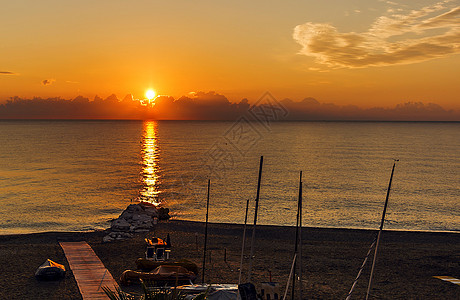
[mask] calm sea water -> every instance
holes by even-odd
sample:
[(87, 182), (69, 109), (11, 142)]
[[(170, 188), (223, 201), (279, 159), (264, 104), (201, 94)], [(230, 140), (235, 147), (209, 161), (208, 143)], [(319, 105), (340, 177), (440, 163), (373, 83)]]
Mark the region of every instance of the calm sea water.
[(108, 221), (116, 217), (130, 202), (142, 199), (169, 207), (175, 218), (202, 221), (205, 217), (207, 179), (211, 178), (210, 222), (243, 223), (247, 198), (252, 210), (256, 193), (257, 179), (260, 155), (264, 156), (259, 215), (259, 224), (295, 225), (299, 172), (303, 171), (304, 225), (309, 226), (357, 228), (378, 228), (394, 158), (400, 159), (396, 166), (385, 228), (392, 229), (442, 231), (460, 231), (460, 123), (318, 122), (282, 122), (265, 125), (257, 123), (164, 121), (157, 122), (127, 121), (0, 121), (0, 234), (48, 231), (77, 231), (108, 227)]

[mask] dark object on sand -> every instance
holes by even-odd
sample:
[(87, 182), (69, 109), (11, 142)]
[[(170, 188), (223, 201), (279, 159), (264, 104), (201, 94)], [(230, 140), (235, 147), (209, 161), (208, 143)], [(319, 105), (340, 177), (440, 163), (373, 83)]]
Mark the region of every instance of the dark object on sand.
[(151, 271), (155, 269), (161, 265), (167, 265), (180, 266), (196, 274), (198, 273), (198, 266), (194, 263), (188, 260), (183, 259), (176, 261), (156, 261), (148, 259), (142, 258), (138, 258), (136, 261), (137, 268), (142, 270), (145, 271)]
[(243, 284), (239, 284), (238, 287), (239, 293), (242, 300), (257, 300), (257, 293), (255, 287), (252, 283), (245, 283)]
[(36, 270), (35, 275), (35, 277), (39, 280), (56, 280), (61, 279), (65, 277), (65, 268), (64, 266), (53, 261), (49, 259), (48, 259)]
[(165, 241), (166, 247), (166, 249), (170, 249), (171, 247), (171, 241), (170, 234), (168, 233)]
[(144, 280), (149, 280), (163, 285), (163, 283), (170, 284), (178, 284), (189, 283), (197, 277), (193, 272), (189, 271), (183, 267), (179, 266), (167, 265), (161, 265), (154, 270), (150, 272), (142, 272), (127, 270), (123, 272), (120, 278), (120, 283), (126, 285), (131, 283), (140, 279)]

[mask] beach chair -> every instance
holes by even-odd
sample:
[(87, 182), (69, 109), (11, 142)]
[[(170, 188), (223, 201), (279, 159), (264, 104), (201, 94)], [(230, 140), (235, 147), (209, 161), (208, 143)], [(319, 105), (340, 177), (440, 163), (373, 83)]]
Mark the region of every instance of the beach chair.
[(148, 259), (156, 261), (162, 261), (169, 260), (171, 250), (165, 248), (164, 246), (153, 245), (151, 246), (147, 246), (146, 253), (145, 251), (146, 257), (146, 259)]

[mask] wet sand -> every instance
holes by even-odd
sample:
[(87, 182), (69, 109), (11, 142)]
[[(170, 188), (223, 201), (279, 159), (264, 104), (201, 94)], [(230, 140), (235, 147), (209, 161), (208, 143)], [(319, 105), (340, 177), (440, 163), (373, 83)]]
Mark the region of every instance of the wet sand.
[[(124, 269), (136, 269), (135, 259), (144, 256), (145, 246), (144, 238), (155, 236), (163, 238), (170, 232), (172, 247), (172, 258), (179, 259), (185, 258), (197, 263), (201, 271), (203, 253), (204, 223), (174, 220), (159, 223), (154, 231), (144, 234), (139, 234), (133, 239), (108, 243), (101, 243), (105, 232), (71, 233), (46, 233), (0, 236), (0, 255), (2, 259), (0, 282), (0, 299), (82, 299), (58, 240), (71, 241), (86, 240), (117, 281)], [(443, 233), (383, 231), (375, 272), (371, 299), (460, 299), (460, 286), (431, 277), (444, 274), (460, 279), (460, 233)], [(303, 299), (345, 299), (376, 233), (375, 231), (364, 230), (314, 228), (302, 229)], [(291, 227), (271, 226), (257, 226), (255, 256), (252, 281), (256, 283), (268, 281), (271, 272), (272, 280), (280, 284), (280, 293), (284, 292), (293, 257), (295, 229)], [(205, 281), (216, 283), (238, 283), (243, 225), (231, 224), (208, 224), (208, 257)], [(68, 271), (64, 280), (53, 282), (39, 282), (34, 277), (34, 272), (47, 258), (63, 263)], [(353, 299), (364, 299), (372, 260), (367, 265), (353, 293)], [(249, 264), (247, 257), (243, 266), (243, 283), (246, 279)], [(246, 256), (248, 256), (251, 230), (248, 226)], [(130, 291), (138, 290), (135, 285), (123, 288)], [(197, 282), (202, 281), (199, 273)]]

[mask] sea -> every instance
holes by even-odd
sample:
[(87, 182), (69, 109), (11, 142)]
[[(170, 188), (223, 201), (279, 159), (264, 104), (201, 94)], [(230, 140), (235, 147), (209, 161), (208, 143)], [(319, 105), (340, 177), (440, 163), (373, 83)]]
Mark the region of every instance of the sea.
[(168, 208), (172, 217), (181, 220), (205, 221), (209, 182), (209, 222), (244, 224), (246, 204), (249, 208), (248, 219), (252, 224), (257, 191), (259, 169), (263, 155), (258, 215), (258, 224), (295, 226), (300, 182), (302, 186), (302, 225), (316, 227), (378, 229), (386, 197), (393, 165), (395, 164), (384, 229), (392, 230), (460, 232), (460, 122), (257, 122), (242, 118), (236, 121), (134, 121), (90, 120), (0, 120), (0, 234), (10, 234), (55, 231), (85, 231), (107, 228), (128, 204), (146, 201)]

